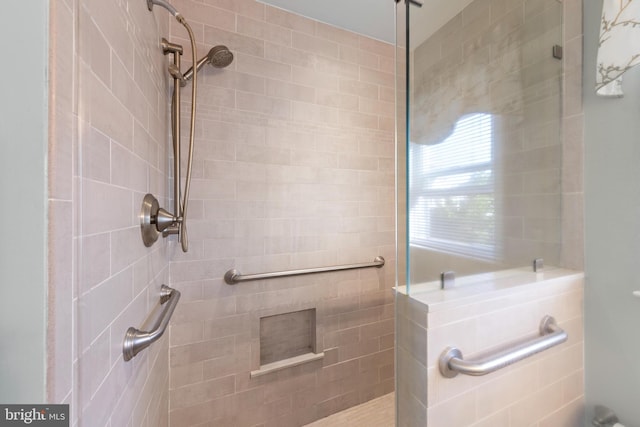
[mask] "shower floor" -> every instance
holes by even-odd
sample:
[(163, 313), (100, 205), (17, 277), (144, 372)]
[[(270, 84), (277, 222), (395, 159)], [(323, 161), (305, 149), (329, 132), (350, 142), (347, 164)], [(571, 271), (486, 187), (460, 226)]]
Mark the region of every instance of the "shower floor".
[(395, 424), (395, 393), (388, 394), (359, 405), (306, 425), (306, 427), (334, 427), (338, 426), (353, 427), (393, 427)]

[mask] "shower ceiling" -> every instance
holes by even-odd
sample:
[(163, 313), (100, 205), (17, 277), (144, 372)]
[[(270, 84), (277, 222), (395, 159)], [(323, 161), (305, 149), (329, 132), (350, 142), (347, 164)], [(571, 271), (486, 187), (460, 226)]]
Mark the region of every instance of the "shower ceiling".
[[(394, 0), (266, 0), (258, 0), (264, 3), (302, 15), (331, 25), (391, 43), (395, 43)], [(422, 15), (411, 21), (422, 23), (420, 27), (411, 28), (412, 46), (418, 45), (470, 3), (473, 0), (421, 0), (424, 4), (422, 8), (414, 8), (411, 12)]]

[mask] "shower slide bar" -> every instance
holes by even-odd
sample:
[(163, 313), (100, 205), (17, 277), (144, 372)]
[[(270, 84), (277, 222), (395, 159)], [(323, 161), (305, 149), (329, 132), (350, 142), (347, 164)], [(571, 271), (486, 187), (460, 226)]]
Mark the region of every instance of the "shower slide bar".
[(123, 346), (123, 356), (125, 361), (129, 361), (141, 351), (148, 347), (162, 336), (176, 307), (181, 295), (180, 292), (163, 284), (161, 290), (160, 304), (165, 306), (153, 325), (151, 331), (146, 331), (130, 327), (126, 333)]
[(478, 360), (464, 360), (461, 351), (454, 347), (449, 347), (444, 350), (439, 359), (439, 370), (444, 377), (452, 378), (458, 375), (458, 373), (474, 376), (480, 376), (488, 374), (522, 360), (535, 354), (565, 342), (568, 338), (568, 334), (562, 329), (557, 326), (555, 319), (551, 316), (545, 316), (542, 320), (539, 328), (540, 336), (529, 341), (515, 345), (511, 348), (506, 349), (487, 356)]
[(235, 269), (230, 270), (225, 273), (224, 279), (227, 284), (232, 285), (242, 282), (265, 279), (268, 279), (317, 273), (345, 270), (369, 268), (373, 267), (380, 268), (384, 266), (385, 262), (384, 258), (381, 256), (377, 256), (373, 262), (342, 265), (293, 270), (243, 275)]

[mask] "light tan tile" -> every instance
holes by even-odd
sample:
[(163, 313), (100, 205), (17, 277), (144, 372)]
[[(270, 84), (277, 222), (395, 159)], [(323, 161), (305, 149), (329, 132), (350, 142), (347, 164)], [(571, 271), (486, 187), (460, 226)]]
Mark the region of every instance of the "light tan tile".
[(259, 39), (286, 46), (291, 46), (292, 42), (292, 31), (277, 25), (270, 24), (262, 21), (253, 19), (239, 15), (237, 19), (237, 29), (238, 33)]

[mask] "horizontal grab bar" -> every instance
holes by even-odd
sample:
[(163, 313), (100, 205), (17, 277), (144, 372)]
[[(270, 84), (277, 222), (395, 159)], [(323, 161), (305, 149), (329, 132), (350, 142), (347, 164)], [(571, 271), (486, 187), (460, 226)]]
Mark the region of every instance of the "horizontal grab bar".
[(454, 347), (449, 347), (444, 350), (439, 359), (439, 368), (441, 373), (444, 377), (451, 378), (455, 377), (459, 373), (474, 376), (478, 376), (485, 375), (500, 369), (564, 342), (568, 339), (568, 335), (565, 331), (558, 327), (553, 317), (549, 316), (545, 316), (542, 320), (540, 326), (540, 337), (531, 340), (501, 351), (478, 360), (464, 360), (461, 351)]
[(180, 292), (162, 284), (160, 304), (165, 306), (150, 331), (145, 331), (130, 327), (126, 333), (123, 346), (123, 355), (125, 361), (129, 361), (141, 351), (148, 347), (162, 336), (176, 307), (181, 295)]
[(374, 267), (379, 268), (383, 267), (385, 263), (383, 256), (377, 256), (373, 262), (367, 263), (349, 264), (345, 265), (322, 267), (274, 272), (255, 274), (243, 275), (238, 271), (234, 269), (227, 271), (224, 276), (225, 282), (230, 285), (234, 285), (238, 283), (255, 280), (268, 279), (283, 277), (309, 274), (344, 270), (368, 268)]

